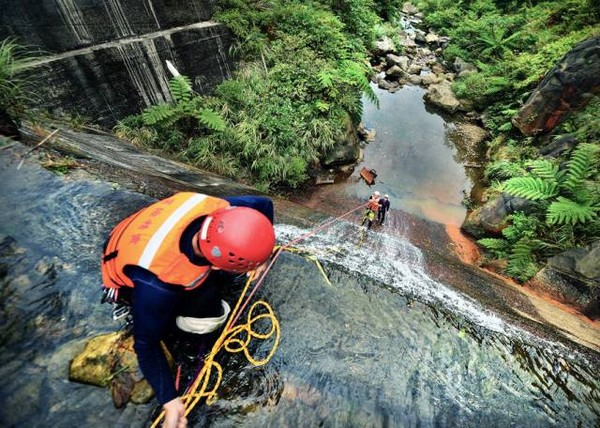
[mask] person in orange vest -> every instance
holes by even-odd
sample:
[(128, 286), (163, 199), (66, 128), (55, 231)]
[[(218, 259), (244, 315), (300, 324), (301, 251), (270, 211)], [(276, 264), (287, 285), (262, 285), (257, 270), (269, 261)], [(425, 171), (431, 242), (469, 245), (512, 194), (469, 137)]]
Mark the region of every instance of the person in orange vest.
[(134, 345), (141, 371), (154, 390), (166, 413), (163, 428), (183, 428), (187, 424), (184, 405), (175, 386), (161, 343), (175, 328), (194, 335), (207, 335), (219, 329), (225, 322), (230, 311), (229, 305), (220, 298), (223, 285), (232, 281), (233, 273), (238, 274), (260, 268), (270, 258), (275, 242), (272, 201), (264, 197), (245, 196), (226, 198), (216, 198), (201, 194), (184, 192), (159, 201), (135, 213), (118, 224), (112, 231), (105, 245), (102, 258), (103, 300), (115, 304), (115, 316), (123, 315), (132, 310)]
[(367, 230), (370, 230), (373, 222), (377, 215), (379, 208), (380, 191), (375, 191), (369, 198), (365, 211), (363, 215), (363, 219), (361, 225), (367, 224)]

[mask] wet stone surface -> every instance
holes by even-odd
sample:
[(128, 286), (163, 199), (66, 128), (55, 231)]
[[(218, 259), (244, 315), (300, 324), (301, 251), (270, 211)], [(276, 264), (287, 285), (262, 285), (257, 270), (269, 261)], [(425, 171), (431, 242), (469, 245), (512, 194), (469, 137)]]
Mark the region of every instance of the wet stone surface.
[[(192, 416), (192, 426), (348, 426), (531, 425), (591, 426), (600, 414), (600, 397), (596, 363), (587, 361), (572, 349), (537, 338), (510, 325), (473, 300), (432, 279), (425, 270), (425, 255), (401, 235), (374, 232), (364, 237), (355, 224), (343, 222), (303, 244), (303, 249), (321, 259), (332, 285), (325, 281), (314, 264), (297, 255), (284, 254), (258, 295), (272, 305), (283, 329), (281, 343), (275, 356), (266, 367), (253, 368), (238, 355), (220, 357), (226, 373), (215, 406), (200, 406)], [(114, 409), (108, 390), (67, 381), (68, 363), (82, 348), (87, 338), (119, 327), (109, 319), (109, 308), (99, 306), (99, 252), (107, 233), (120, 219), (149, 203), (152, 198), (98, 181), (55, 176), (28, 159), (18, 172), (15, 167), (24, 149), (19, 146), (2, 152), (0, 159), (1, 201), (6, 209), (0, 212), (0, 256), (3, 353), (1, 357), (0, 422), (3, 426), (143, 426), (149, 420), (153, 404)], [(302, 210), (279, 203), (283, 218), (311, 223), (321, 220), (316, 214), (302, 219)], [(307, 231), (281, 222), (276, 229), (282, 243)], [(254, 355), (266, 355), (270, 342), (252, 344)]]

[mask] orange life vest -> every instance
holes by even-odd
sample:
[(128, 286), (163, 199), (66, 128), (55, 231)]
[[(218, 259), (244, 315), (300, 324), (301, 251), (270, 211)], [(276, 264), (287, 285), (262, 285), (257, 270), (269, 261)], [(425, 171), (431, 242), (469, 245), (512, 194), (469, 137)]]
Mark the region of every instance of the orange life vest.
[(379, 208), (379, 199), (377, 199), (371, 198), (368, 203), (367, 208), (375, 212), (377, 212)]
[(180, 240), (185, 229), (191, 222), (216, 210), (230, 205), (227, 201), (198, 193), (182, 192), (155, 203), (135, 213), (118, 224), (111, 232), (102, 260), (102, 278), (105, 288), (134, 287), (133, 283), (124, 273), (125, 266), (132, 265), (139, 266), (152, 272), (163, 282), (181, 285), (189, 289), (199, 286), (206, 278), (211, 270), (211, 266), (199, 266), (192, 263), (187, 256), (180, 251)]

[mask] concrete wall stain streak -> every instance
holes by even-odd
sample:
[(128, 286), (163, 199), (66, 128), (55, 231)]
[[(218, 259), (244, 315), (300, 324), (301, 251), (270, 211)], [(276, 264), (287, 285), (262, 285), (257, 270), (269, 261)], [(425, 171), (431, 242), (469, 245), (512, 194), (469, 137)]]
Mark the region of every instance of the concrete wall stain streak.
[(210, 21), (215, 0), (4, 0), (7, 6), (0, 17), (0, 38), (15, 37), (19, 43), (40, 48), (48, 54), (31, 65), (29, 73), (38, 79), (36, 106), (56, 114), (77, 113), (105, 126), (111, 126), (124, 116), (138, 113), (147, 106), (172, 101), (167, 84), (171, 77), (166, 68), (165, 60), (171, 60), (181, 73), (190, 77), (195, 82), (195, 89), (202, 93), (210, 92), (218, 83), (230, 77), (233, 65), (227, 54), (232, 36), (223, 25)]

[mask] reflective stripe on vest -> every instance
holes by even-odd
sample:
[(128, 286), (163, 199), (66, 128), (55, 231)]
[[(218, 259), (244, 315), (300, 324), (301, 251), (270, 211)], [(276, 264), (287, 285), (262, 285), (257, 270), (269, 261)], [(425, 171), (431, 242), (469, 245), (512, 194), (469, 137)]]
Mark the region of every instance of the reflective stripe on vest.
[(105, 287), (116, 288), (124, 286), (133, 287), (133, 283), (124, 273), (125, 266), (133, 265), (142, 267), (157, 275), (159, 279), (165, 282), (192, 288), (201, 284), (210, 271), (210, 266), (198, 266), (190, 262), (187, 256), (180, 252), (180, 241), (183, 233), (189, 224), (198, 218), (209, 214), (219, 209), (229, 206), (227, 201), (198, 193), (182, 192), (144, 208), (121, 222), (112, 231), (103, 257), (102, 274)]

